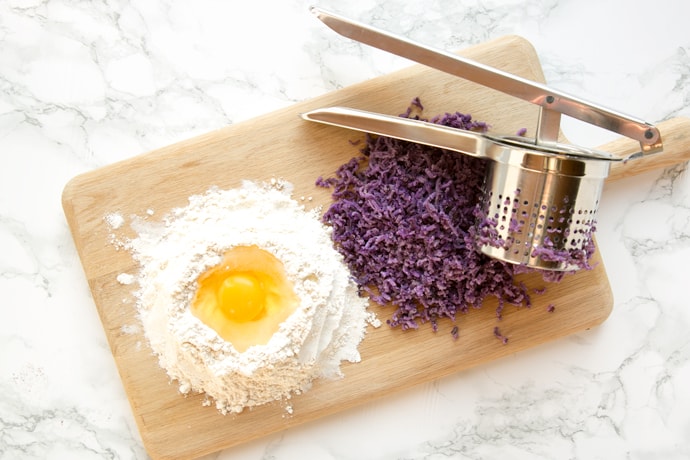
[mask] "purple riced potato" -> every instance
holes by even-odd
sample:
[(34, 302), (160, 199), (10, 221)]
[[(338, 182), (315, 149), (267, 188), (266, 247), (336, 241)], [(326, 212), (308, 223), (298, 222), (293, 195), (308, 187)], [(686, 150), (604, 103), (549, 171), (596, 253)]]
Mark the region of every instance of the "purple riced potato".
[[(360, 288), (376, 302), (396, 306), (396, 310), (388, 321), (391, 326), (416, 329), (420, 322), (430, 321), (435, 329), (439, 317), (455, 318), (457, 312), (466, 312), (471, 307), (480, 307), (486, 296), (496, 296), (502, 303), (521, 304), (528, 298), (526, 288), (513, 282), (514, 266), (486, 257), (477, 250), (475, 228), (476, 210), (481, 194), (486, 165), (485, 161), (457, 153), (385, 137), (367, 137), (362, 157), (354, 158), (339, 168), (333, 178), (317, 180), (317, 185), (331, 187), (334, 201), (324, 215), (324, 221), (332, 226), (334, 242), (344, 258)], [(472, 121), (470, 116), (455, 112), (436, 117), (431, 122), (464, 129), (486, 131), (486, 123)]]
[[(499, 319), (505, 304), (531, 306), (527, 286), (514, 280), (515, 275), (529, 271), (526, 267), (502, 262), (481, 254), (477, 245), (496, 240), (489, 223), (476, 224), (483, 215), (481, 208), (482, 188), (487, 165), (486, 161), (458, 153), (386, 137), (367, 135), (362, 155), (341, 166), (331, 178), (317, 180), (317, 185), (331, 188), (334, 201), (322, 217), (332, 228), (332, 236), (336, 247), (342, 255), (360, 289), (378, 303), (393, 305), (396, 309), (387, 323), (403, 329), (417, 328), (420, 323), (430, 322), (435, 331), (439, 318), (455, 319), (457, 313), (480, 307), (487, 297), (494, 296), (499, 300), (496, 314)], [(486, 123), (474, 121), (470, 115), (454, 112), (434, 117), (431, 122), (463, 129), (484, 132), (489, 128)], [(419, 115), (411, 115), (424, 109), (417, 97), (402, 116), (419, 119)], [(545, 281), (551, 276), (556, 280), (562, 277), (545, 272)], [(452, 335), (457, 338), (458, 330), (454, 327)]]

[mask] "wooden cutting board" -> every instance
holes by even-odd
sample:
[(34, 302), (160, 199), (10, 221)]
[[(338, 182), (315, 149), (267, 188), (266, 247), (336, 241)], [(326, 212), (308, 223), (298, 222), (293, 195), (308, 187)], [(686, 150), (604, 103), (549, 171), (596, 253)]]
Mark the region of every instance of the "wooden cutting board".
[[(359, 153), (350, 141), (364, 138), (360, 133), (302, 121), (297, 114), (323, 106), (342, 105), (396, 115), (405, 111), (413, 97), (420, 96), (427, 116), (458, 110), (490, 123), (493, 132), (513, 134), (523, 127), (533, 133), (537, 118), (536, 106), (426, 67), (414, 66), (277, 111), (80, 175), (66, 184), (62, 203), (89, 284), (148, 454), (157, 459), (197, 457), (343, 410), (392, 393), (598, 325), (608, 317), (614, 303), (605, 270), (597, 254), (598, 268), (571, 276), (561, 283), (549, 286), (546, 295), (534, 295), (531, 309), (506, 307), (502, 321), (497, 322), (494, 300), (457, 319), (461, 337), (454, 342), (450, 334), (453, 324), (444, 321), (436, 334), (426, 325), (415, 331), (391, 330), (387, 325), (370, 330), (360, 346), (362, 362), (343, 365), (344, 379), (317, 382), (309, 392), (291, 399), (292, 413), (287, 412), (284, 403), (269, 404), (238, 415), (221, 416), (214, 408), (202, 406), (203, 396), (182, 397), (159, 366), (140, 330), (131, 293), (132, 287), (117, 282), (118, 273), (136, 273), (136, 265), (128, 253), (112, 245), (113, 231), (103, 218), (110, 213), (159, 219), (173, 208), (186, 205), (188, 196), (205, 192), (211, 186), (234, 188), (244, 179), (263, 180), (282, 178), (294, 183), (294, 197), (312, 197), (309, 206), (329, 205), (329, 192), (314, 186), (317, 176), (331, 176), (337, 167)], [(540, 63), (531, 45), (519, 37), (506, 37), (463, 51), (465, 56), (536, 81), (544, 81)], [(538, 274), (523, 278), (529, 287), (545, 287)], [(496, 325), (510, 339), (506, 345), (492, 335)], [(127, 224), (115, 232), (118, 238), (135, 236)], [(384, 323), (393, 310), (372, 306)], [(546, 312), (550, 302), (557, 306), (554, 313)]]

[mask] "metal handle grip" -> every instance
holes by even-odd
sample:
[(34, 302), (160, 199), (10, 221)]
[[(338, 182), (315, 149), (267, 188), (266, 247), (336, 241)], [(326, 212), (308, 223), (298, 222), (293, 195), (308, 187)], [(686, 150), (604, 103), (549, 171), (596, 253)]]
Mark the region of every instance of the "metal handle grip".
[(525, 100), (541, 107), (537, 141), (551, 142), (556, 140), (560, 122), (560, 114), (564, 114), (580, 120), (620, 134), (638, 141), (644, 154), (654, 153), (662, 150), (662, 142), (659, 130), (654, 126), (646, 122), (583, 100), (541, 84), (445, 51), (435, 49), (326, 11), (312, 6), (311, 11), (326, 25), (341, 35), (428, 66)]
[[(612, 163), (607, 182), (612, 182), (632, 176), (690, 161), (690, 118), (682, 117), (677, 117), (663, 121), (658, 124), (659, 130), (664, 133), (664, 154), (648, 156), (626, 164)], [(630, 155), (636, 147), (630, 139), (620, 138), (596, 148), (613, 154), (613, 155), (621, 157)]]

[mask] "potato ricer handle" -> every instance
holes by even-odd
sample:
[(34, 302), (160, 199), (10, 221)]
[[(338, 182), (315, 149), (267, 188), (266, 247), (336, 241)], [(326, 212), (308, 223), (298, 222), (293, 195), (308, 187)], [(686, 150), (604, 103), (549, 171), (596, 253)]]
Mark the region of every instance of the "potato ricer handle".
[[(658, 127), (664, 136), (664, 155), (647, 156), (626, 164), (618, 162), (611, 164), (610, 172), (606, 181), (611, 182), (658, 169), (670, 167), (690, 161), (690, 118), (684, 117), (677, 117), (658, 123)], [(619, 138), (596, 149), (609, 152), (618, 157), (624, 157), (635, 151), (636, 147), (635, 143), (629, 139)]]
[(580, 120), (626, 136), (639, 142), (643, 154), (659, 152), (662, 148), (661, 135), (656, 127), (646, 122), (583, 100), (541, 84), (445, 51), (433, 49), (398, 36), (323, 10), (312, 6), (311, 11), (326, 25), (341, 35), (459, 77), (505, 93), (540, 106), (540, 116), (536, 139), (537, 143), (547, 144), (556, 142), (560, 125), (560, 115), (564, 114)]
[(419, 120), (382, 114), (345, 107), (330, 107), (315, 109), (300, 115), (303, 119), (324, 124), (352, 129), (377, 135), (386, 136), (407, 141), (455, 151), (478, 158), (490, 158), (487, 154), (493, 141), (479, 133), (449, 127)]

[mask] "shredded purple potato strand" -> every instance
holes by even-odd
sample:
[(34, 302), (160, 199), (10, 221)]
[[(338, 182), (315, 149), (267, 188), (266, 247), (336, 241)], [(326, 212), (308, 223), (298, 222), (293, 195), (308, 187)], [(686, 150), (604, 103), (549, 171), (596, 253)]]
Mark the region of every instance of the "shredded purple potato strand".
[(501, 333), (498, 327), (496, 327), (498, 326), (494, 327), (494, 336), (501, 341), (504, 345), (507, 344), (509, 339)]
[[(496, 313), (499, 319), (505, 304), (531, 305), (526, 285), (514, 283), (514, 275), (525, 268), (501, 262), (481, 254), (477, 248), (476, 221), (486, 164), (483, 160), (452, 152), (386, 137), (367, 136), (363, 156), (353, 159), (339, 168), (333, 178), (317, 179), (317, 185), (331, 188), (334, 202), (324, 215), (324, 221), (332, 227), (334, 244), (342, 254), (361, 290), (378, 303), (391, 305), (397, 308), (388, 322), (391, 326), (405, 329), (418, 328), (420, 323), (430, 322), (435, 331), (440, 318), (455, 319), (457, 313), (480, 307), (487, 297), (494, 296), (500, 300)], [(474, 121), (471, 116), (457, 112), (432, 118), (431, 122), (458, 128), (483, 132), (488, 128), (486, 123)], [(421, 103), (416, 98), (408, 111), (400, 116), (411, 117), (414, 109), (422, 109)], [(452, 335), (457, 338), (458, 330), (454, 327)]]

